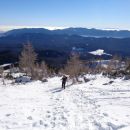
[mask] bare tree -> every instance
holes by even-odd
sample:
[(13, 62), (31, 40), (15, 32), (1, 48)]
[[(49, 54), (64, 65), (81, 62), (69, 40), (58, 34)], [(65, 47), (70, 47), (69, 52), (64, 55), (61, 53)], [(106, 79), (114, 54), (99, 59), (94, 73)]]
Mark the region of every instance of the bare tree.
[(116, 71), (119, 70), (119, 69), (121, 66), (122, 57), (118, 55), (114, 55), (112, 59), (110, 61), (112, 65), (114, 70)]
[(0, 75), (2, 79), (3, 85), (5, 85), (4, 76), (4, 71), (3, 67), (0, 67)]
[(43, 60), (40, 65), (41, 72), (43, 77), (48, 77), (48, 66), (47, 65)]
[(125, 59), (125, 71), (129, 73), (130, 73), (130, 58), (129, 57)]
[(32, 45), (30, 45), (32, 44), (28, 42), (28, 43), (24, 45), (23, 50), (21, 53), (20, 57), (19, 58), (19, 66), (22, 71), (31, 76), (32, 76), (33, 70), (34, 72), (34, 67), (37, 59), (37, 55), (34, 50)]
[(122, 64), (122, 60), (121, 56), (115, 55), (112, 57), (113, 58), (109, 60), (107, 67), (105, 70), (105, 71), (108, 75), (112, 75), (115, 76), (120, 73), (121, 68)]
[(121, 66), (122, 57), (116, 54), (116, 55), (113, 56), (112, 60), (114, 67), (114, 68), (116, 71), (119, 70), (119, 69)]
[(42, 80), (44, 78), (48, 77), (48, 68), (44, 61), (43, 60), (40, 64), (36, 63), (32, 72), (32, 78), (35, 79)]
[(64, 73), (69, 75), (71, 79), (72, 77), (73, 81), (73, 82), (78, 81), (78, 77), (81, 73), (85, 71), (85, 69), (83, 65), (83, 62), (80, 60), (78, 55), (75, 55), (71, 56), (69, 61), (68, 61), (66, 66), (65, 67), (62, 71)]
[(99, 56), (96, 60), (96, 65), (94, 69), (96, 69), (94, 71), (95, 73), (99, 73), (103, 72), (104, 66), (103, 68), (102, 62), (102, 58), (100, 57)]

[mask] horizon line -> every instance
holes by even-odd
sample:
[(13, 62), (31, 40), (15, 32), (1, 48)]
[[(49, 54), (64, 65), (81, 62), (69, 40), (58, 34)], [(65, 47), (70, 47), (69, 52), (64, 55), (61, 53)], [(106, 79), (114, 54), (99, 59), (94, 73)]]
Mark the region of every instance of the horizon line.
[(16, 26), (11, 26), (13, 25), (10, 26), (6, 25), (8, 26), (4, 25), (0, 25), (0, 32), (5, 32), (15, 29), (31, 28), (42, 28), (50, 30), (62, 29), (71, 28), (82, 28), (91, 29), (104, 30), (108, 30), (115, 31), (113, 30), (117, 31), (124, 30), (130, 31), (130, 29), (126, 29), (125, 27), (125, 29), (119, 28), (102, 28), (92, 27), (78, 26), (69, 26), (71, 27), (67, 26), (69, 27), (65, 26), (67, 27), (63, 26), (23, 26), (25, 25), (18, 26), (20, 25)]

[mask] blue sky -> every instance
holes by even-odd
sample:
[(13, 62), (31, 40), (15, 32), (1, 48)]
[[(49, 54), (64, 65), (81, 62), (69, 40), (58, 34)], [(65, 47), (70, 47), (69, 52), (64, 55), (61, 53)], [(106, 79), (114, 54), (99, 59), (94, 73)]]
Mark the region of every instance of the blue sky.
[(10, 27), (41, 27), (80, 27), (97, 28), (106, 29), (104, 28), (129, 29), (130, 31), (130, 0), (0, 0), (0, 29), (6, 29)]

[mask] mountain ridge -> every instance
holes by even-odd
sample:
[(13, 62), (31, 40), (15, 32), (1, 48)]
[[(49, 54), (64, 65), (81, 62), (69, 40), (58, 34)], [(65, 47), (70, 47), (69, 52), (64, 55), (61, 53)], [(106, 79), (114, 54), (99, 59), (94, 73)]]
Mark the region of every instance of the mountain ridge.
[[(38, 54), (40, 58), (40, 60), (44, 60), (44, 59), (49, 63), (51, 63), (57, 65), (64, 64), (64, 63), (67, 58), (73, 51), (77, 53), (80, 53), (83, 59), (86, 60), (97, 57), (99, 56), (95, 56), (89, 53), (97, 50), (100, 49), (104, 50), (105, 53), (113, 55), (116, 54), (120, 55), (123, 57), (129, 57), (130, 55), (130, 37), (126, 38), (126, 37), (121, 38), (107, 37), (109, 36), (103, 37), (85, 37), (78, 34), (82, 34), (78, 31), (77, 30), (75, 34), (74, 32), (75, 32), (74, 28), (72, 28), (61, 30), (51, 30), (51, 31), (47, 29), (38, 28), (36, 29), (21, 29), (13, 30), (5, 33), (3, 34), (5, 35), (0, 37), (0, 61), (1, 63), (5, 63), (17, 61), (24, 44), (28, 42), (29, 40), (33, 46), (35, 50)], [(105, 55), (99, 57), (107, 59), (112, 57), (107, 55)]]
[(69, 27), (71, 28), (59, 29), (51, 30), (43, 28), (30, 28), (14, 29), (4, 33), (4, 35), (8, 36), (9, 35), (17, 35), (27, 33), (35, 33), (50, 34), (54, 34), (52, 35), (56, 34), (61, 35), (61, 34), (72, 35), (77, 35), (89, 37), (106, 37), (121, 38), (125, 38), (130, 37), (130, 31), (126, 30), (103, 30), (92, 28), (91, 29), (85, 28), (77, 28)]

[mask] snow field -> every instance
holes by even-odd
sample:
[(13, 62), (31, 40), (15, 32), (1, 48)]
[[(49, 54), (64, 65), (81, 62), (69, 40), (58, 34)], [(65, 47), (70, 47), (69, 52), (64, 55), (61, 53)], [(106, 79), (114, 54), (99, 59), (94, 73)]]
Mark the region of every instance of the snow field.
[(64, 90), (61, 89), (61, 77), (48, 78), (48, 82), (44, 83), (38, 81), (34, 81), (29, 83), (23, 84), (16, 84), (12, 85), (8, 80), (5, 86), (2, 85), (2, 82), (0, 82), (0, 130), (130, 130), (130, 81), (126, 81), (122, 79), (110, 79), (101, 75), (86, 75), (87, 78), (91, 79), (89, 82), (80, 84), (70, 85), (72, 83), (67, 83), (67, 88)]

